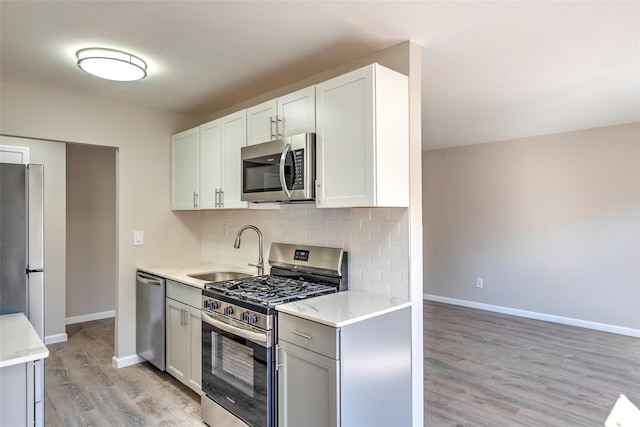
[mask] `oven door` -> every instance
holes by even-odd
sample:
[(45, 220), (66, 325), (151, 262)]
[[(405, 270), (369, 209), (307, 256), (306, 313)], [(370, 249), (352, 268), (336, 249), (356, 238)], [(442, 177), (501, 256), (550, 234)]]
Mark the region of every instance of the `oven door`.
[(203, 311), (202, 317), (202, 389), (205, 395), (250, 426), (274, 426), (274, 368), (272, 358), (271, 338), (269, 334), (249, 331), (223, 321)]

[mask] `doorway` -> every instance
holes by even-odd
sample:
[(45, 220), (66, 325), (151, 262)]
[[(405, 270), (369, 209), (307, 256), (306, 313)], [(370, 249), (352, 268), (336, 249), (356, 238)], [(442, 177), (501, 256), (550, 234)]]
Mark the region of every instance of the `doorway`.
[(116, 175), (116, 164), (117, 148), (111, 147), (66, 143), (66, 261), (66, 325), (112, 317), (115, 317), (117, 248)]

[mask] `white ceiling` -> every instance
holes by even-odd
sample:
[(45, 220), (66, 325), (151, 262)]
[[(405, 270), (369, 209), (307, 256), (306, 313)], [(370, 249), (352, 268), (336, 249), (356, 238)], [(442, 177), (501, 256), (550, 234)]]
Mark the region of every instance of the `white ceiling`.
[[(270, 90), (406, 40), (412, 40), (423, 46), (422, 112), (423, 148), (427, 149), (485, 142), (640, 121), (640, 2), (534, 1), (410, 1), (268, 2), (218, 1), (0, 1), (0, 78), (5, 82), (42, 88), (203, 117)], [(149, 78), (135, 83), (108, 82), (88, 75), (76, 68), (75, 51), (97, 45), (130, 51), (149, 61)]]

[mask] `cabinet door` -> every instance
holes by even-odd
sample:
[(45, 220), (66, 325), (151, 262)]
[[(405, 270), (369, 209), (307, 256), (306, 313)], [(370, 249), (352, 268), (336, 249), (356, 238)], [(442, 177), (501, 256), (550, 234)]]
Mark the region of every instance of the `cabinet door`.
[(199, 130), (200, 134), (200, 182), (199, 205), (200, 209), (212, 209), (217, 207), (216, 204), (218, 193), (222, 188), (222, 151), (221, 126), (219, 120), (215, 120), (200, 126)]
[(278, 124), (279, 131), (284, 137), (294, 135), (305, 133), (315, 132), (316, 127), (315, 120), (315, 85), (283, 96), (278, 99), (278, 117), (281, 121)]
[(277, 139), (276, 131), (275, 118), (277, 111), (277, 102), (275, 98), (271, 100), (247, 109), (247, 145), (252, 145)]
[(326, 427), (339, 425), (339, 401), (340, 397), (339, 388), (339, 368), (338, 361), (302, 348), (281, 340), (278, 346), (279, 355), (278, 382), (278, 426), (283, 427), (295, 427), (299, 426), (314, 427)]
[(317, 186), (316, 190), (317, 204), (320, 207), (374, 206), (374, 102), (373, 89), (374, 82), (373, 67), (369, 66), (346, 74), (316, 85), (316, 120)]
[(241, 147), (245, 146), (247, 142), (246, 125), (246, 109), (220, 119), (222, 132), (223, 158), (222, 166), (223, 176), (223, 208), (247, 208), (249, 203), (241, 201), (241, 172), (242, 168), (241, 159)]
[(188, 307), (188, 315), (189, 343), (188, 347), (189, 351), (189, 375), (187, 381), (187, 385), (195, 391), (201, 393), (202, 364), (202, 340), (201, 317), (201, 310), (193, 307)]
[(185, 326), (185, 320), (184, 310), (186, 305), (166, 297), (166, 371), (182, 382), (186, 383), (187, 361), (187, 330)]
[(189, 130), (176, 134), (171, 137), (171, 177), (172, 181), (171, 190), (171, 206), (173, 210), (190, 210), (197, 209), (197, 201), (199, 190), (199, 131), (197, 127)]

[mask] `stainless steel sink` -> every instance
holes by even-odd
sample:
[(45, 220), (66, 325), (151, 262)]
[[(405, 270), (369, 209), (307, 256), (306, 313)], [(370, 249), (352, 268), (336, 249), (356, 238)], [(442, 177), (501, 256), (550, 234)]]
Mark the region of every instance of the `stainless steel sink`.
[(230, 280), (239, 279), (243, 278), (250, 277), (250, 274), (242, 273), (238, 272), (222, 271), (216, 272), (211, 272), (192, 274), (188, 274), (189, 277), (209, 282), (214, 282)]

